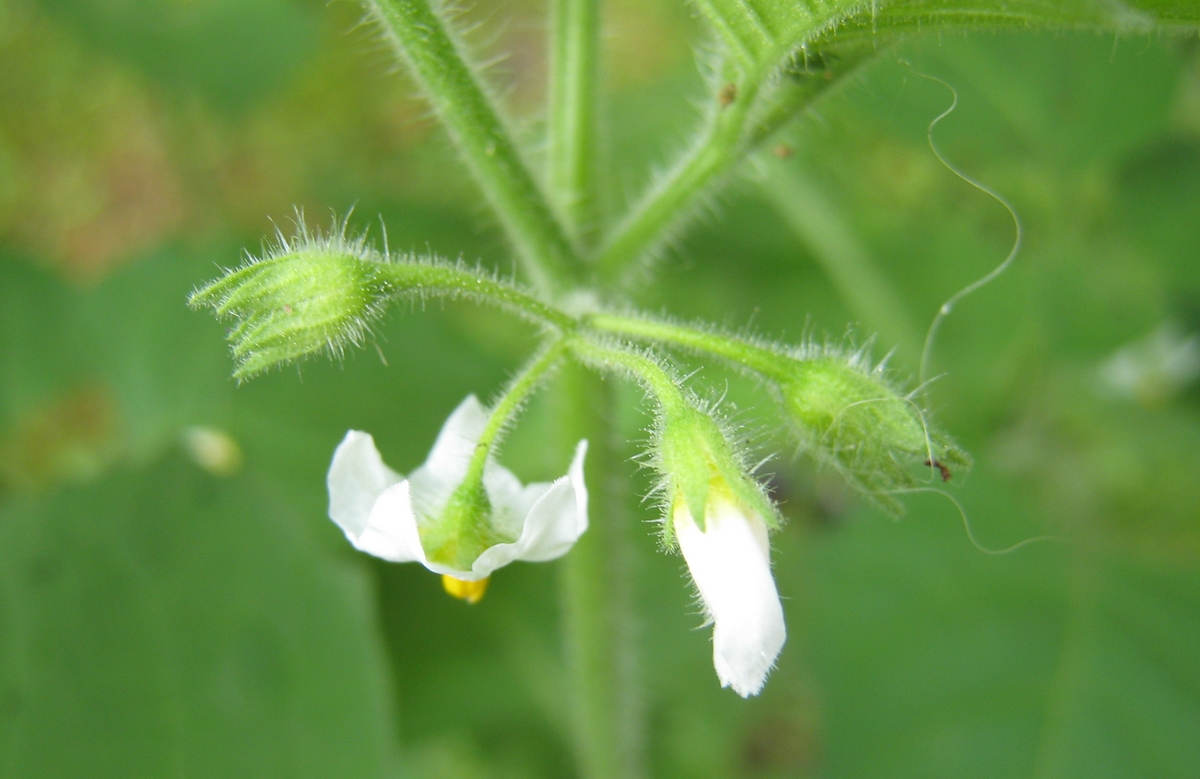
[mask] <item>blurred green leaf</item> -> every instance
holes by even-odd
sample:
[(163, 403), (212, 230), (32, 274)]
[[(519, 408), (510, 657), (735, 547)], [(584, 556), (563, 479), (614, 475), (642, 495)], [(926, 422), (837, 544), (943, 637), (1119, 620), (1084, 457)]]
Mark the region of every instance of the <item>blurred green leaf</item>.
[(172, 87), (197, 92), (216, 105), (232, 108), (245, 108), (279, 85), (314, 51), (317, 23), (315, 6), (284, 0), (125, 0), (113, 3), (101, 0), (41, 0), (44, 6), (64, 19), (93, 45), (136, 64), (145, 74)]
[(0, 509), (0, 615), (0, 700), (0, 753), (6, 777), (84, 776), (385, 776), (392, 768), (392, 727), (386, 682), (364, 580), (314, 547), (288, 498), (252, 474), (222, 482), (173, 455), (142, 472), (122, 472), (94, 486), (75, 488), (40, 499), (19, 500)]
[[(887, 776), (1190, 777), (1200, 758), (1200, 678), (1193, 660), (1200, 647), (1200, 569), (1088, 549), (1088, 539), (1027, 549), (1007, 557), (989, 558), (970, 547), (949, 510), (934, 510), (893, 526), (871, 520), (817, 542), (807, 556), (813, 569), (805, 581), (804, 634), (824, 683), (831, 775), (851, 777)], [(993, 507), (973, 518), (978, 522), (1017, 509), (1002, 492), (992, 491)], [(857, 748), (866, 739), (872, 748)]]

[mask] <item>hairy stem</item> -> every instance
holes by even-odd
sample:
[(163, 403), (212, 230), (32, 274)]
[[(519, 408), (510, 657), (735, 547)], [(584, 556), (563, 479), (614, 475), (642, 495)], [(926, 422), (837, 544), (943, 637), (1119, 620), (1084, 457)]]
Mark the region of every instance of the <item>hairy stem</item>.
[(509, 284), (455, 266), (415, 262), (377, 262), (372, 267), (377, 277), (394, 292), (435, 296), (441, 295), (467, 298), (494, 305), (567, 333), (575, 328), (577, 320), (570, 315)]
[(554, 16), (551, 67), (549, 134), (549, 179), (550, 191), (569, 232), (576, 241), (586, 245), (597, 227), (598, 197), (596, 177), (597, 157), (597, 108), (600, 37), (600, 0), (553, 0)]
[(560, 338), (543, 347), (507, 386), (499, 400), (492, 406), (490, 416), (478, 441), (469, 466), (466, 482), (480, 479), (493, 445), (521, 408), (532, 391), (546, 378), (548, 373), (559, 363), (566, 351), (566, 339)]
[(626, 515), (628, 476), (616, 429), (614, 386), (577, 364), (563, 369), (558, 392), (561, 448), (568, 453), (578, 439), (587, 437), (590, 444), (587, 469), (589, 496), (589, 527), (563, 561), (561, 569), (566, 651), (570, 673), (572, 716), (580, 774), (583, 779), (641, 779), (648, 775), (643, 764), (642, 736), (646, 731), (636, 675), (634, 623), (629, 565), (629, 519)]
[(735, 81), (730, 81), (721, 89), (722, 97), (716, 97), (710, 110), (707, 127), (698, 141), (672, 169), (649, 190), (627, 216), (616, 227), (612, 236), (601, 248), (596, 259), (596, 265), (601, 274), (610, 279), (619, 279), (630, 265), (657, 248), (675, 222), (687, 214), (699, 194), (707, 189), (715, 179), (727, 172), (740, 155), (743, 131), (758, 89), (760, 73)]
[(406, 63), (454, 141), (514, 247), (523, 268), (539, 291), (549, 292), (565, 283), (577, 257), (519, 152), (492, 99), (485, 90), (431, 0), (363, 0), (382, 26), (388, 41)]
[[(634, 340), (659, 342), (696, 352), (714, 355), (750, 369), (768, 378), (781, 378), (787, 375), (786, 365), (793, 359), (773, 349), (741, 339), (662, 321), (609, 314), (595, 314), (586, 321), (593, 328)], [(644, 357), (642, 361), (652, 364), (661, 373), (661, 367)], [(628, 363), (629, 357), (623, 357), (623, 363)]]
[[(733, 53), (726, 67), (727, 80), (710, 108), (705, 128), (697, 141), (667, 174), (657, 181), (618, 225), (597, 253), (596, 264), (604, 277), (618, 281), (635, 263), (653, 253), (694, 209), (696, 202), (749, 153), (845, 76), (877, 53), (877, 46), (862, 42), (816, 53), (779, 54), (779, 49), (769, 46), (769, 35), (749, 4), (736, 0), (707, 0), (710, 4), (737, 7), (739, 14), (711, 14), (713, 20), (738, 21), (737, 28), (722, 31)], [(758, 57), (747, 64), (742, 57)], [(772, 58), (781, 55), (782, 63)]]
[(596, 343), (584, 337), (575, 337), (568, 340), (569, 347), (580, 360), (600, 371), (619, 371), (635, 379), (651, 394), (667, 416), (693, 406), (681, 388), (681, 380), (675, 373), (639, 351)]
[(714, 27), (739, 62), (746, 67), (752, 67), (754, 63), (762, 60), (765, 53), (776, 47), (776, 41), (761, 17), (750, 4), (742, 0), (692, 0)]

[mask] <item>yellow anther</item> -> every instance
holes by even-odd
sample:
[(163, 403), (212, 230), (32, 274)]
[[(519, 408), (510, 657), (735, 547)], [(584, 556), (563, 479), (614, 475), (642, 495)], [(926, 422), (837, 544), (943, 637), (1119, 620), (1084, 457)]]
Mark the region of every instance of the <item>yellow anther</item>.
[(442, 581), (446, 592), (456, 598), (464, 600), (471, 604), (479, 602), (483, 597), (487, 589), (489, 578), (485, 578), (475, 581), (467, 581), (456, 578), (447, 574), (443, 574)]

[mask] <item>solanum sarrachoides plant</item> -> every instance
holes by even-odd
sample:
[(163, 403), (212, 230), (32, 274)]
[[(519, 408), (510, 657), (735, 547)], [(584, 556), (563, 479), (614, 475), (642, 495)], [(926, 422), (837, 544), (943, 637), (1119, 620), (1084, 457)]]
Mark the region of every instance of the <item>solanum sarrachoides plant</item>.
[[(564, 556), (567, 645), (572, 672), (578, 757), (583, 777), (644, 777), (638, 745), (644, 730), (630, 673), (629, 591), (616, 549), (627, 524), (607, 486), (627, 472), (610, 445), (613, 395), (597, 377), (611, 374), (640, 384), (655, 416), (643, 463), (654, 470), (662, 546), (682, 555), (712, 626), (713, 658), (718, 680), (742, 696), (758, 694), (785, 643), (784, 615), (771, 571), (769, 534), (780, 525), (779, 511), (757, 474), (745, 435), (703, 386), (678, 372), (671, 354), (720, 363), (756, 378), (777, 402), (776, 420), (806, 453), (891, 513), (901, 510), (898, 494), (935, 475), (945, 478), (970, 464), (967, 455), (932, 425), (917, 393), (903, 391), (864, 350), (815, 343), (785, 344), (641, 313), (634, 289), (645, 289), (667, 241), (688, 227), (689, 218), (789, 122), (889, 44), (915, 31), (1037, 27), (1140, 31), (1195, 25), (1200, 7), (1184, 0), (691, 0), (712, 33), (702, 44), (708, 99), (692, 141), (622, 214), (605, 210), (599, 100), (600, 0), (551, 0), (550, 101), (541, 156), (517, 143), (500, 104), (454, 28), (454, 14), (438, 0), (364, 0), (366, 15), (419, 85), (506, 235), (512, 254), (468, 265), (435, 257), (387, 254), (338, 225), (323, 233), (298, 221), (296, 233), (196, 291), (190, 301), (234, 322), (229, 334), (239, 380), (322, 351), (334, 357), (366, 340), (373, 322), (395, 301), (455, 298), (496, 307), (536, 324), (540, 337), (527, 364), (487, 406), (468, 396), (447, 420), (425, 463), (405, 478), (384, 464), (369, 434), (351, 430), (334, 453), (328, 476), (330, 515), (357, 549), (393, 562), (415, 561), (442, 576), (447, 592), (473, 603), (482, 598), (492, 572), (514, 560), (545, 561)], [(529, 398), (557, 372), (561, 429), (579, 443), (562, 479), (526, 486), (497, 462), (498, 448)], [(516, 275), (501, 274), (512, 259)]]

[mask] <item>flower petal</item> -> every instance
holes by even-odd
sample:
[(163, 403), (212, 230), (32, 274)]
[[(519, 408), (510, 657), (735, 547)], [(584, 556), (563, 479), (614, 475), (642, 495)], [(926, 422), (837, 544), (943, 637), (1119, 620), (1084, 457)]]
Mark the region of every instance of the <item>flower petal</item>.
[(402, 476), (391, 469), (384, 463), (370, 435), (360, 431), (350, 430), (335, 451), (327, 477), (327, 484), (330, 498), (329, 515), (348, 536), (357, 537), (366, 529), (372, 509), (378, 497), (389, 487), (402, 480)]
[(588, 527), (587, 507), (588, 495), (583, 473), (583, 464), (587, 449), (587, 440), (581, 440), (578, 445), (568, 474), (552, 483), (544, 493), (529, 509), (521, 535), (516, 544), (519, 548), (518, 559), (534, 562), (548, 561), (564, 555)]
[(430, 517), (439, 515), (453, 492), (464, 479), (472, 456), (488, 420), (488, 412), (473, 394), (466, 397), (445, 422), (425, 463), (410, 474), (410, 479), (415, 510), (423, 517)]
[(428, 560), (421, 544), (417, 517), (436, 517), (464, 477), (488, 418), (487, 411), (473, 395), (466, 398), (445, 423), (426, 462), (406, 480), (384, 464), (369, 434), (351, 430), (335, 453), (328, 477), (330, 496), (330, 515), (357, 549), (394, 562), (418, 561), (430, 570), (465, 581), (477, 581), (487, 578), (494, 570), (517, 559), (540, 561), (561, 557), (587, 528), (587, 492), (582, 470), (588, 442), (580, 441), (568, 475), (553, 482), (523, 485), (511, 472), (491, 460), (485, 466), (484, 483), (498, 531), (517, 540), (488, 547), (467, 572)]
[(411, 502), (409, 482), (384, 464), (370, 434), (359, 431), (350, 430), (336, 450), (327, 477), (330, 500), (329, 514), (355, 548), (393, 562), (424, 561)]
[(760, 691), (786, 639), (782, 608), (771, 572), (766, 526), (757, 515), (744, 513), (726, 499), (710, 497), (706, 514), (706, 530), (701, 531), (683, 502), (678, 504), (674, 514), (675, 533), (683, 555), (713, 623), (714, 665), (722, 686), (731, 686), (742, 698), (754, 695)]
[(352, 544), (359, 550), (392, 562), (404, 562), (415, 561), (428, 565), (420, 539), (410, 496), (410, 482), (402, 481), (384, 491), (376, 501), (370, 513), (368, 526), (357, 536), (347, 535)]

